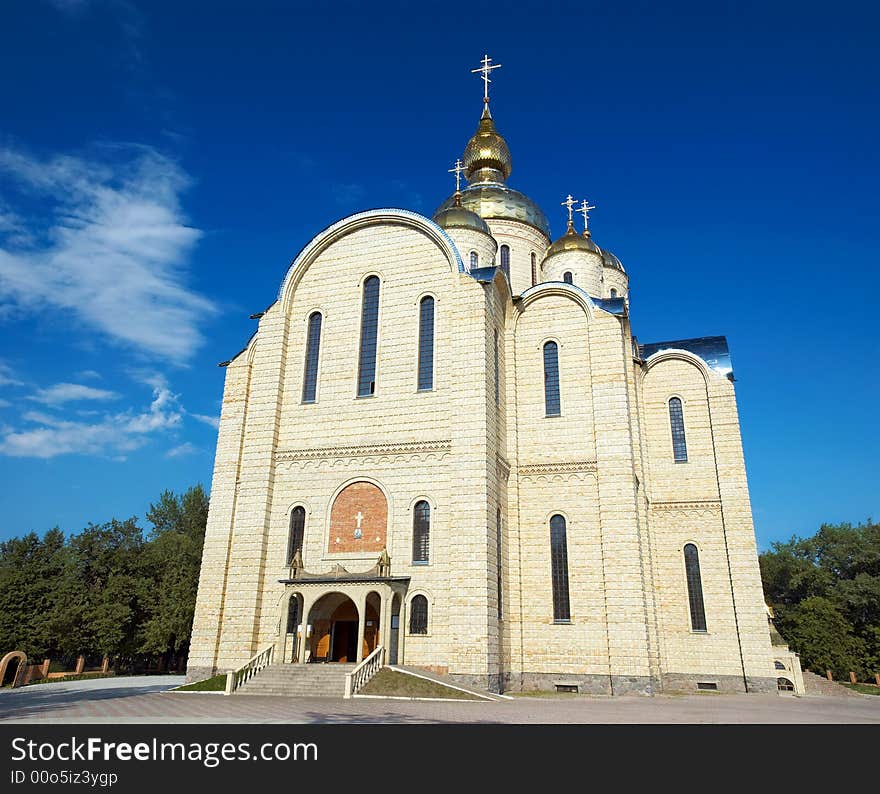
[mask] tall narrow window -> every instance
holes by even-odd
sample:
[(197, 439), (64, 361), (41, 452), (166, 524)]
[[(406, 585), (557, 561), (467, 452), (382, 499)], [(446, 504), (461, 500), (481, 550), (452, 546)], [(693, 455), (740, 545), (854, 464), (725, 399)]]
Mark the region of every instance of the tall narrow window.
[(684, 423), (683, 418), (682, 402), (678, 397), (674, 397), (669, 400), (669, 410), (673, 450), (675, 463), (688, 461)]
[(497, 614), (499, 619), (503, 617), (502, 587), (502, 515), (499, 507), (496, 511), (496, 556), (497, 578)]
[(558, 361), (558, 348), (556, 342), (550, 341), (545, 344), (543, 349), (544, 367), (545, 401), (545, 416), (559, 416), (561, 412)]
[(433, 389), (434, 353), (434, 297), (426, 296), (420, 301), (419, 335), (418, 386), (418, 391), (427, 391)]
[(410, 602), (410, 634), (427, 634), (428, 626), (428, 603), (426, 597), (422, 595), (415, 595)]
[(430, 526), (430, 504), (423, 500), (416, 503), (413, 514), (413, 554), (412, 559), (414, 563), (420, 563), (427, 564), (429, 560)]
[(377, 276), (371, 276), (365, 280), (363, 287), (363, 295), (358, 383), (358, 396), (372, 396), (375, 392), (375, 382), (380, 282)]
[(291, 513), (289, 527), (289, 536), (287, 554), (287, 566), (292, 563), (297, 551), (301, 551), (303, 546), (305, 521), (305, 509), (301, 506), (296, 506)]
[(531, 285), (534, 286), (537, 284), (537, 271), (536, 254), (533, 252), (531, 255)]
[(617, 290), (613, 288), (610, 291), (610, 297), (612, 298), (616, 298), (617, 296)]
[(568, 271), (566, 271), (563, 275), (563, 279), (564, 283), (571, 284), (573, 283), (573, 277), (572, 272)]
[(501, 267), (502, 271), (509, 281), (510, 279), (510, 248), (506, 245), (502, 245), (500, 248), (500, 253)]
[(479, 264), (479, 257), (477, 251), (470, 251), (470, 269), (473, 270), (478, 268)]
[(569, 590), (566, 527), (566, 522), (564, 517), (557, 514), (550, 519), (551, 549), (551, 566), (554, 621), (565, 622), (570, 621)]
[(317, 380), (322, 316), (319, 312), (315, 312), (309, 316), (306, 350), (305, 368), (303, 384), (302, 403), (315, 403)]
[(495, 402), (497, 406), (499, 404), (500, 394), (499, 350), (498, 345), (498, 332), (496, 328), (494, 332), (494, 382)]
[(700, 570), (698, 551), (694, 544), (687, 544), (684, 548), (684, 556), (692, 630), (703, 632), (707, 630)]

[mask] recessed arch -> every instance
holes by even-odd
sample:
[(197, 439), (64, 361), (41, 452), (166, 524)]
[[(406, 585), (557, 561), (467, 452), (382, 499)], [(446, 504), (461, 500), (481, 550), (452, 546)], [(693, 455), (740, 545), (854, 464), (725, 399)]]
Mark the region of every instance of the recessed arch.
[(545, 297), (556, 296), (567, 297), (582, 308), (588, 320), (592, 320), (595, 305), (589, 295), (582, 289), (575, 285), (562, 282), (543, 282), (524, 291), (520, 297), (520, 306), (522, 313), (533, 303)]
[(388, 532), (392, 522), (391, 502), (386, 488), (373, 478), (361, 476), (349, 479), (336, 490), (331, 498), (327, 515), (327, 530), (324, 547), (328, 553), (345, 553), (351, 555), (372, 555), (388, 546), (389, 542)]
[(285, 314), (289, 311), (292, 297), (297, 285), (304, 274), (319, 255), (337, 241), (350, 234), (361, 229), (385, 224), (402, 226), (420, 231), (437, 246), (447, 259), (451, 271), (463, 273), (467, 271), (455, 245), (447, 233), (431, 219), (411, 211), (395, 208), (383, 208), (358, 213), (341, 219), (318, 234), (303, 248), (290, 265), (279, 289), (278, 299)]

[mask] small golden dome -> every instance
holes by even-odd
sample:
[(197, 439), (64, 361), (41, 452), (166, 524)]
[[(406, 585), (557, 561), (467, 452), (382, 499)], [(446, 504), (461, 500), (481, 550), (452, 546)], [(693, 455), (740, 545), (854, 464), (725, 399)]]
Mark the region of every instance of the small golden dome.
[(573, 224), (569, 223), (568, 229), (564, 235), (553, 242), (547, 251), (544, 258), (545, 260), (554, 255), (566, 251), (572, 251), (577, 250), (594, 253), (601, 255), (599, 247), (588, 237), (577, 233), (574, 229)]
[(506, 142), (496, 129), (488, 105), (486, 103), (479, 123), (477, 132), (468, 142), (464, 151), (463, 164), (466, 170), (466, 177), (469, 183), (504, 182), (511, 175), (512, 163), (510, 152)]
[(477, 214), (458, 203), (444, 209), (438, 210), (432, 218), (442, 229), (459, 229), (464, 228), (478, 231), (490, 235), (490, 229), (484, 220)]

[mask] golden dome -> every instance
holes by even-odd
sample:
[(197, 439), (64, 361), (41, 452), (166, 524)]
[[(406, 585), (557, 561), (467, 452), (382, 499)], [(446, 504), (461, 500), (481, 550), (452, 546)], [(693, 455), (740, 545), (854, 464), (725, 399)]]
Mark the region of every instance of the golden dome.
[(490, 235), (490, 229), (483, 219), (476, 213), (469, 209), (465, 208), (459, 203), (452, 206), (440, 209), (434, 214), (433, 219), (441, 228), (446, 229), (462, 228), (475, 230)]
[(573, 224), (569, 223), (568, 229), (564, 235), (553, 242), (547, 251), (544, 258), (545, 260), (554, 255), (566, 251), (573, 251), (577, 250), (594, 253), (601, 255), (601, 251), (597, 245), (588, 237), (577, 233), (574, 229)]
[(487, 103), (483, 111), (476, 134), (468, 141), (464, 151), (463, 162), (468, 183), (504, 182), (510, 176), (512, 164), (510, 152), (506, 142), (496, 129)]
[[(502, 184), (471, 184), (461, 192), (461, 203), (464, 208), (473, 212), (485, 219), (502, 219), (519, 221), (528, 224), (541, 232), (549, 239), (550, 235), (548, 221), (542, 210), (529, 198), (519, 191)], [(435, 216), (454, 205), (455, 197), (451, 195), (438, 209)]]

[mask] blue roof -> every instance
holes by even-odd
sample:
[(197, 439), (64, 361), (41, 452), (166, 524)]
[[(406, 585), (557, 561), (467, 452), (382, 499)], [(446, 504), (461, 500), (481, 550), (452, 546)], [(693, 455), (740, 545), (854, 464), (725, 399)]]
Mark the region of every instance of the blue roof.
[(732, 379), (732, 364), (726, 337), (722, 336), (707, 337), (642, 344), (638, 344), (639, 354), (642, 359), (647, 359), (653, 354), (661, 351), (674, 349), (685, 350), (694, 354), (706, 362), (709, 368)]

